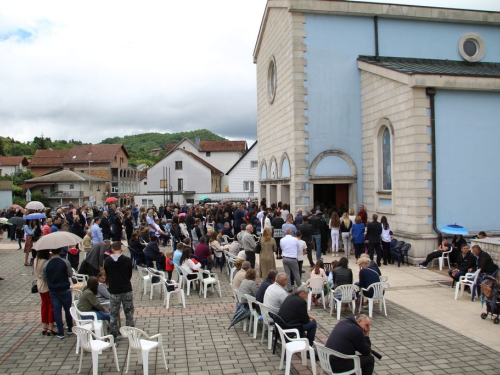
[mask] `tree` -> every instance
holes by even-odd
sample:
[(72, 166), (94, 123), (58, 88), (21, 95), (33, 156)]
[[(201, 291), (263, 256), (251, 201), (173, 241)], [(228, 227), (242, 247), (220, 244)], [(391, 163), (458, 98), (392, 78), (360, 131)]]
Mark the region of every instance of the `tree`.
[(3, 139), (4, 138), (0, 137), (0, 156), (5, 156), (4, 143)]

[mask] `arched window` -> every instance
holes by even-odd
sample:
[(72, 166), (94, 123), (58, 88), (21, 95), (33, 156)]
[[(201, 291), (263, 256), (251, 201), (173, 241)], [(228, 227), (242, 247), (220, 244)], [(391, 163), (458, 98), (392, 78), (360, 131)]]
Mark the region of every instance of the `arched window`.
[(392, 165), (391, 156), (391, 136), (389, 128), (386, 127), (383, 132), (381, 142), (382, 140), (382, 148), (381, 146), (382, 154), (382, 185), (383, 189), (388, 191), (392, 190), (392, 174), (391, 163)]

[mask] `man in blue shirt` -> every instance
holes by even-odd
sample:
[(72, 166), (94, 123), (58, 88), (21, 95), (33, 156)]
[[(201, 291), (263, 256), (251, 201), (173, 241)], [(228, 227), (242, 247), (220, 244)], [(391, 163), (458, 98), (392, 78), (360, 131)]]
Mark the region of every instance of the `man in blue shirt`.
[(60, 217), (56, 217), (51, 227), (51, 233), (53, 233), (59, 231), (61, 226), (61, 219)]
[(97, 217), (94, 221), (94, 223), (91, 228), (92, 244), (94, 245), (96, 244), (104, 241), (101, 228), (100, 227), (101, 218)]
[(276, 278), (277, 272), (276, 270), (269, 270), (266, 280), (264, 280), (257, 291), (256, 296), (256, 300), (259, 302), (264, 303), (264, 296), (266, 291), (268, 287), (274, 283)]

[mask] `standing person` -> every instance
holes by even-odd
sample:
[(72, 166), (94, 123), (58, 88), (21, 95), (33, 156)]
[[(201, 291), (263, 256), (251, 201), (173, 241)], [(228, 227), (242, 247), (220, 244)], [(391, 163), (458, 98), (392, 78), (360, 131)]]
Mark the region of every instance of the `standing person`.
[(33, 241), (34, 229), (31, 220), (26, 220), (26, 224), (24, 225), (25, 243), (24, 254), (25, 252), (25, 260), (24, 265), (27, 266), (32, 266), (32, 264), (28, 263), (29, 253), (30, 255), (33, 245)]
[(52, 219), (48, 217), (45, 223), (45, 224), (42, 229), (42, 234), (43, 236), (47, 235), (51, 233)]
[(104, 241), (104, 237), (103, 236), (101, 226), (100, 228), (101, 219), (100, 217), (96, 217), (94, 221), (94, 223), (91, 227), (91, 231), (92, 243), (94, 245), (98, 243), (100, 243)]
[(298, 209), (294, 220), (294, 224), (298, 227), (303, 223), (303, 219), (302, 210), (300, 209)]
[[(340, 220), (338, 214), (334, 211), (332, 214), (331, 219), (329, 225), (331, 232), (331, 246), (332, 256), (336, 257), (338, 256), (339, 248), (339, 243), (340, 227), (341, 225)], [(317, 259), (319, 259), (318, 256), (318, 252), (317, 255)]]
[(54, 319), (57, 325), (58, 330), (57, 337), (60, 339), (65, 339), (61, 308), (63, 308), (65, 312), (66, 323), (68, 328), (67, 335), (73, 335), (72, 331), (73, 321), (70, 313), (70, 309), (72, 301), (71, 295), (70, 284), (69, 280), (73, 274), (70, 262), (67, 260), (60, 257), (61, 248), (57, 249), (52, 249), (52, 257), (43, 265), (42, 274), (42, 279), (47, 282), (51, 300), (53, 305)]
[(369, 242), (369, 249), (370, 259), (373, 260), (374, 258), (375, 251), (377, 255), (377, 264), (380, 268), (381, 264), (381, 252), (380, 245), (382, 230), (381, 224), (377, 220), (379, 215), (376, 214), (372, 214), (372, 221), (368, 224), (367, 229), (367, 238)]
[[(371, 342), (369, 337), (370, 329), (370, 318), (362, 314), (357, 317), (349, 317), (336, 324), (329, 337), (325, 346), (340, 353), (347, 355), (355, 355), (357, 351), (360, 353), (359, 358), (363, 375), (372, 375), (374, 368), (374, 358), (371, 354)], [(349, 372), (354, 366), (353, 360), (340, 358), (330, 355), (330, 363), (332, 370), (337, 373)]]
[[(281, 230), (284, 223), (285, 223), (282, 217), (280, 216), (282, 216), (281, 212), (277, 212), (275, 219), (274, 217), (271, 223), (274, 230)], [(282, 236), (274, 236), (273, 232), (273, 236), (276, 242), (276, 255), (277, 253), (276, 259), (282, 259), (281, 253), (281, 249), (279, 245), (280, 239), (281, 241)]]
[(356, 216), (360, 216), (360, 217), (362, 221), (366, 228), (367, 224), (367, 211), (366, 213), (364, 205), (360, 205), (358, 215)]
[(364, 225), (360, 216), (356, 216), (355, 221), (355, 222), (352, 227), (353, 243), (355, 251), (355, 256), (356, 260), (360, 258), (361, 254), (364, 253), (365, 233), (365, 225)]
[(113, 241), (121, 241), (122, 233), (123, 230), (122, 219), (121, 211), (117, 210), (116, 210), (114, 215), (113, 222), (113, 226), (114, 230), (113, 235)]
[(285, 231), (285, 237), (281, 241), (282, 248), (283, 254), (283, 265), (285, 272), (288, 276), (287, 281), (287, 288), (290, 293), (292, 289), (292, 287), (290, 278), (292, 274), (295, 282), (298, 287), (301, 285), (301, 276), (299, 272), (298, 263), (297, 257), (300, 251), (302, 251), (301, 246), (299, 240), (292, 236), (292, 229), (288, 227)]
[(116, 338), (119, 333), (118, 321), (121, 306), (123, 306), (126, 319), (126, 326), (134, 327), (134, 310), (132, 286), (130, 281), (132, 277), (132, 263), (131, 259), (122, 254), (122, 247), (120, 242), (113, 242), (111, 245), (112, 254), (104, 260), (104, 269), (106, 274), (109, 287), (108, 288), (110, 295), (110, 333)]
[(233, 217), (234, 215), (234, 236), (235, 238), (240, 231), (241, 225), (241, 224), (246, 223), (246, 220), (244, 212), (244, 205), (240, 205), (235, 211)]
[(108, 216), (108, 211), (104, 211), (100, 221), (99, 225), (102, 231), (102, 236), (104, 240), (109, 240), (111, 237), (111, 225)]
[(299, 229), (302, 235), (302, 240), (306, 243), (307, 247), (307, 257), (310, 264), (310, 267), (314, 267), (314, 264), (312, 256), (313, 244), (313, 236), (312, 238), (313, 229), (312, 225), (309, 223), (307, 215), (303, 217), (303, 222), (299, 227)]
[(262, 236), (260, 240), (261, 250), (259, 260), (260, 270), (260, 274), (261, 278), (265, 277), (270, 270), (276, 269), (276, 264), (275, 260), (274, 255), (277, 249), (277, 247), (275, 239), (271, 237), (271, 229), (265, 228)]
[(292, 235), (295, 236), (296, 234), (297, 229), (295, 225), (293, 223), (293, 217), (290, 213), (286, 218), (286, 222), (282, 225), (282, 236), (288, 227), (289, 228), (292, 230)]
[[(302, 234), (300, 230), (297, 230), (296, 235), (296, 237), (300, 244), (300, 248), (303, 250), (299, 252), (297, 256), (297, 261), (299, 270), (299, 274), (301, 277), (303, 272), (304, 274), (303, 268), (303, 264), (304, 254), (307, 253), (307, 244), (302, 239)], [(290, 276), (290, 282), (292, 286), (294, 283), (294, 277), (292, 273)]]
[(43, 280), (43, 268), (45, 264), (49, 259), (50, 254), (49, 250), (39, 250), (37, 254), (34, 264), (34, 266), (37, 278), (37, 283), (38, 293), (40, 294), (41, 302), (41, 320), (43, 325), (43, 329), (42, 334), (45, 335), (50, 336), (58, 333), (53, 331), (54, 317), (54, 313), (49, 291), (48, 283)]
[(133, 219), (131, 214), (130, 211), (126, 211), (125, 215), (125, 219), (124, 222), (126, 235), (127, 239), (127, 243), (131, 244), (130, 243), (134, 227)]
[(253, 233), (253, 226), (251, 225), (247, 225), (246, 230), (242, 237), (241, 244), (245, 253), (246, 259), (250, 262), (251, 266), (251, 268), (255, 268), (255, 251), (256, 243), (252, 233)]
[(349, 258), (351, 253), (351, 231), (353, 224), (349, 217), (348, 213), (344, 211), (343, 215), (342, 219), (343, 219), (340, 226), (340, 231), (344, 249), (345, 254), (347, 258)]
[(321, 259), (321, 231), (322, 219), (318, 216), (317, 215), (315, 209), (311, 210), (311, 214), (308, 218), (309, 225), (310, 224), (311, 224), (313, 228), (313, 232), (312, 236), (314, 244), (316, 251), (316, 260)]
[(391, 229), (387, 220), (386, 216), (382, 216), (381, 220), (382, 232), (381, 236), (382, 248), (382, 254), (384, 265), (387, 265), (391, 263), (391, 257), (390, 246), (392, 238), (391, 237)]

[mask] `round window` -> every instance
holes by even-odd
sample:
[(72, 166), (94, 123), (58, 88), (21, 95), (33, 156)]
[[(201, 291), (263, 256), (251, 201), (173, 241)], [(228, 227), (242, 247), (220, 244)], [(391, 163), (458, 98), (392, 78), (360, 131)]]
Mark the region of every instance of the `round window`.
[(480, 61), (484, 57), (486, 50), (486, 46), (484, 41), (478, 34), (474, 33), (470, 33), (463, 35), (459, 42), (459, 52), (462, 58), (467, 61), (474, 62)]
[(277, 78), (276, 63), (274, 56), (272, 56), (268, 67), (267, 88), (268, 100), (271, 104), (273, 103), (276, 93)]

